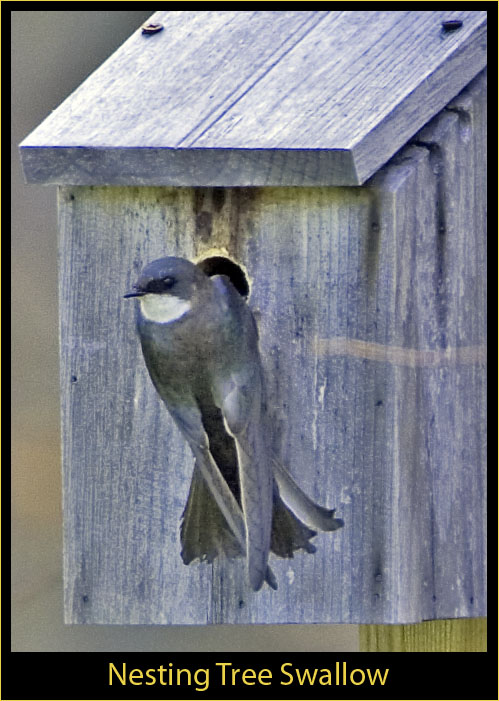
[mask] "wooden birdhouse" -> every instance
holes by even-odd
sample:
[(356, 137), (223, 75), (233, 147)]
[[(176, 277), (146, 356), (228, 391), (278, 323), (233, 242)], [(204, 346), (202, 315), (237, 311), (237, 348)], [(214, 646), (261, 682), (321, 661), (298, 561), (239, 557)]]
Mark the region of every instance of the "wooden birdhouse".
[[(132, 36), (20, 145), (27, 182), (58, 185), (59, 208), (61, 401), (63, 446), (65, 622), (115, 624), (297, 623), (403, 623), (485, 615), (485, 524), (486, 12), (446, 9), (437, 11), (160, 11)], [(292, 558), (269, 557), (279, 588), (249, 589), (242, 559), (184, 564), (180, 556), (180, 524), (193, 469), (193, 454), (160, 400), (147, 373), (135, 327), (135, 302), (123, 299), (145, 264), (164, 256), (179, 256), (204, 265), (208, 274), (231, 272), (250, 288), (248, 302), (257, 321), (272, 426), (271, 447), (305, 493), (344, 520), (343, 529), (314, 537), (315, 554), (299, 552)]]

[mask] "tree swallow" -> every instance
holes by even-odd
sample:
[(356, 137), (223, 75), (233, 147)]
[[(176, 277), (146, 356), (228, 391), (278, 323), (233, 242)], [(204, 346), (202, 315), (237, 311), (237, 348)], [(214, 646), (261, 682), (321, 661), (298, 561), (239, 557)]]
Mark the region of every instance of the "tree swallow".
[(181, 527), (182, 559), (186, 565), (196, 558), (212, 562), (216, 556), (235, 557), (245, 555), (249, 582), (256, 592), (265, 580), (272, 588), (277, 589), (275, 577), (268, 564), (269, 550), (282, 557), (292, 557), (295, 550), (316, 551), (309, 539), (317, 534), (311, 527), (331, 532), (344, 524), (334, 517), (334, 512), (317, 505), (301, 490), (269, 448), (268, 418), (265, 405), (263, 373), (259, 351), (257, 326), (249, 307), (226, 275), (208, 276), (200, 267), (183, 258), (165, 257), (144, 266), (132, 293), (124, 297), (138, 297), (140, 304), (137, 326), (145, 362), (154, 386), (192, 450), (195, 460), (191, 485)]

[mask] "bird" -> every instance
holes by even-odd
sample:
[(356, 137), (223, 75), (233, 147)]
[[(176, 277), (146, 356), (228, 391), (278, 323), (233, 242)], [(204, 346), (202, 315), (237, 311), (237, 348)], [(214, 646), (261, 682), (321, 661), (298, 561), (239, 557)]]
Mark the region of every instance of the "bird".
[(293, 557), (294, 551), (302, 549), (311, 554), (317, 549), (309, 540), (317, 534), (315, 529), (333, 531), (343, 526), (343, 520), (335, 518), (335, 510), (319, 506), (303, 492), (270, 447), (271, 426), (267, 409), (263, 366), (260, 354), (257, 324), (247, 301), (225, 274), (207, 274), (200, 266), (184, 258), (167, 256), (146, 264), (132, 289), (124, 298), (138, 298), (137, 329), (145, 363), (154, 387), (193, 453), (194, 464), (190, 488), (181, 523), (181, 558), (186, 565), (197, 559), (212, 562), (217, 557), (245, 557), (248, 583), (257, 592), (265, 582), (273, 589), (277, 589), (276, 577), (269, 565), (269, 551), (281, 557)]

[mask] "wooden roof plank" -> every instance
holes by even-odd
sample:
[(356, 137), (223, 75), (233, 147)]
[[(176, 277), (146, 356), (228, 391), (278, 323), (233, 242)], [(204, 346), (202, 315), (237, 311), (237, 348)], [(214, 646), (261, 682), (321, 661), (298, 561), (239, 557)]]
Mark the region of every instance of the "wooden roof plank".
[[(73, 184), (242, 185), (343, 185), (362, 184), (472, 80), (486, 64), (486, 11), (409, 11), (264, 12), (228, 11), (155, 12), (150, 21), (164, 23), (164, 31), (146, 38), (139, 30), (20, 145), (27, 182)], [(445, 32), (440, 23), (451, 16), (463, 22), (459, 31)]]
[(153, 35), (144, 35), (138, 30), (38, 127), (22, 144), (27, 146), (50, 147), (127, 148), (133, 147), (177, 148), (214, 113), (222, 113), (287, 51), (327, 12), (262, 12), (176, 11), (155, 13), (149, 21), (163, 24), (165, 30)]

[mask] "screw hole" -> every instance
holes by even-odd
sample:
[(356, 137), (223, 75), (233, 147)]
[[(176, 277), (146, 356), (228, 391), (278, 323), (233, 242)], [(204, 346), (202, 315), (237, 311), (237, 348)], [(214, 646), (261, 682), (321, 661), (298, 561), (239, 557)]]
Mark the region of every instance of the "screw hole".
[(452, 32), (457, 30), (461, 28), (463, 24), (464, 23), (460, 20), (456, 19), (452, 20), (446, 20), (441, 23), (443, 31), (446, 32)]

